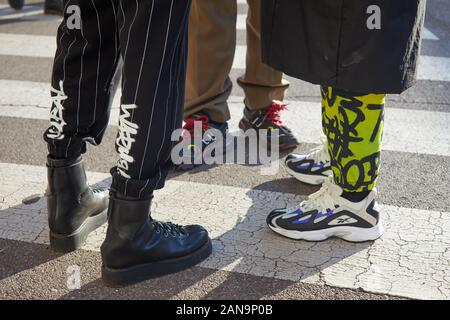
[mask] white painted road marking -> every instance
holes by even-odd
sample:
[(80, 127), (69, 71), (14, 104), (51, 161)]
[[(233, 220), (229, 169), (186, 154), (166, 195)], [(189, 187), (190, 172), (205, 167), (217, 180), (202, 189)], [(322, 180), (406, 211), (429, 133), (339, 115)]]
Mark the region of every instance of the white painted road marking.
[[(164, 189), (156, 192), (153, 216), (158, 219), (169, 220), (182, 224), (201, 223), (209, 230), (214, 244), (214, 254), (200, 266), (210, 268), (309, 283), (356, 289), (362, 287), (365, 291), (423, 299), (450, 299), (450, 232), (450, 212), (441, 212), (382, 205), (381, 210), (386, 231), (382, 238), (374, 242), (354, 244), (335, 239), (317, 243), (294, 241), (280, 237), (269, 230), (265, 224), (266, 215), (273, 208), (296, 205), (301, 200), (300, 196), (266, 191), (169, 180)], [(3, 181), (0, 187), (0, 238), (39, 243), (48, 243), (47, 218), (44, 198), (31, 205), (22, 205), (22, 199), (32, 194), (45, 192), (46, 169), (42, 167), (0, 163), (0, 175)], [(92, 233), (84, 249), (97, 251), (104, 238), (105, 226)], [(88, 173), (90, 181), (108, 185), (109, 174)]]
[[(56, 50), (56, 42), (55, 37), (51, 36), (14, 34), (0, 33), (0, 55), (24, 56), (29, 57), (53, 58)], [(450, 58), (444, 57), (421, 56), (419, 68), (418, 79), (441, 81), (450, 81)], [(237, 45), (235, 57), (233, 64), (234, 69), (245, 69), (246, 45)]]
[[(418, 110), (391, 108), (386, 108), (383, 150), (450, 156), (450, 113)], [(0, 80), (0, 116), (4, 116), (48, 120), (51, 103), (49, 92), (51, 86), (45, 83), (8, 80)], [(283, 115), (286, 124), (304, 143), (317, 143), (322, 132), (321, 125), (320, 102), (292, 101), (286, 101), (290, 108)], [(242, 115), (242, 97), (230, 97), (229, 103), (232, 116), (229, 125), (231, 131), (237, 131), (239, 121)], [(114, 99), (110, 121), (110, 125), (117, 125), (118, 121), (120, 89)]]

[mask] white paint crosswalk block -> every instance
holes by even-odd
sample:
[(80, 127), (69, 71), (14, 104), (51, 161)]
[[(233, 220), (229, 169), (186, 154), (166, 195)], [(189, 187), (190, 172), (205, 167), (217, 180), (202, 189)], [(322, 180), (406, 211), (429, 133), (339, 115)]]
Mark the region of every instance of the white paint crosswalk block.
[(427, 28), (423, 28), (423, 39), (428, 40), (439, 40), (439, 39), (431, 30)]
[[(265, 215), (273, 208), (293, 205), (301, 201), (300, 196), (273, 192), (178, 181), (168, 181), (165, 189), (158, 191), (155, 198), (154, 217), (179, 223), (201, 223), (210, 231), (214, 246), (214, 254), (200, 266), (267, 277), (354, 289), (361, 288), (367, 291), (423, 299), (450, 299), (450, 232), (450, 213), (381, 205), (381, 209), (386, 231), (382, 238), (372, 243), (353, 244), (335, 239), (317, 243), (289, 240), (276, 235), (265, 226)], [(44, 199), (29, 205), (22, 204), (21, 200), (29, 195), (43, 192), (45, 188), (46, 172), (44, 167), (0, 163), (0, 174), (4, 180), (0, 187), (0, 238), (40, 243), (48, 243), (47, 217)], [(92, 233), (84, 249), (97, 251), (104, 237), (105, 226)], [(109, 174), (89, 173), (90, 181), (109, 185)]]
[[(450, 156), (450, 129), (448, 125), (450, 122), (450, 113), (425, 111), (394, 108), (386, 108), (383, 138), (383, 150), (437, 155)], [(318, 143), (318, 137), (323, 134), (321, 124), (321, 107), (319, 102), (286, 101), (290, 109), (283, 116), (285, 123), (302, 142), (314, 143)], [(230, 124), (230, 130), (238, 130), (238, 122), (242, 114), (242, 103), (231, 103), (231, 108), (232, 120)]]
[[(44, 58), (53, 58), (56, 50), (56, 38), (51, 36), (14, 34), (0, 33), (0, 55), (7, 55)], [(418, 79), (441, 81), (450, 81), (450, 58), (444, 57), (421, 56), (418, 75)], [(245, 69), (246, 47), (245, 45), (238, 45), (236, 48), (235, 58), (233, 64), (233, 69)]]
[(421, 56), (418, 71), (418, 79), (427, 80), (450, 81), (450, 58), (442, 57), (425, 56)]
[(1, 33), (0, 36), (0, 55), (6, 55), (30, 57), (47, 58), (53, 58), (56, 51), (56, 37), (52, 36), (35, 35), (13, 34), (5, 33)]
[(61, 20), (61, 17), (53, 15), (43, 15), (43, 8), (42, 4), (26, 4), (21, 10), (17, 10), (13, 9), (8, 5), (0, 5), (1, 14), (0, 15), (0, 21), (5, 22), (9, 20), (15, 20), (19, 19), (23, 21), (26, 20), (30, 21), (31, 20), (35, 21), (38, 20)]
[[(386, 108), (383, 150), (450, 156), (450, 130), (448, 124), (450, 120), (450, 113), (392, 108)], [(51, 103), (49, 93), (50, 85), (45, 83), (7, 80), (0, 80), (0, 116), (9, 117), (30, 118), (48, 120)], [(282, 116), (286, 123), (299, 138), (302, 142), (311, 143), (317, 143), (319, 137), (322, 133), (321, 125), (320, 102), (288, 101), (289, 110)], [(231, 97), (229, 103), (232, 116), (229, 124), (231, 131), (237, 131), (239, 121), (242, 115), (242, 97)], [(117, 125), (118, 121), (120, 89), (114, 99), (110, 121), (110, 125)]]

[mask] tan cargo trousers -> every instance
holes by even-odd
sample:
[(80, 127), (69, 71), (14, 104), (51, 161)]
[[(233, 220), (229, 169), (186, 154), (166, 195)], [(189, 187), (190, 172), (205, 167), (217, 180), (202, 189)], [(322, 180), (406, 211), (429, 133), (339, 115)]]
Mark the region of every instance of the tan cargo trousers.
[[(213, 121), (224, 122), (230, 120), (230, 114), (227, 101), (232, 89), (232, 83), (229, 76), (232, 66), (235, 53), (236, 43), (237, 0), (193, 0), (190, 16), (188, 58), (184, 115), (185, 119), (198, 112), (205, 112)], [(275, 70), (263, 64), (261, 57), (260, 20), (261, 0), (248, 0), (249, 9), (247, 16), (247, 44), (246, 67), (244, 75), (238, 78), (238, 84), (243, 88), (245, 95), (244, 104), (251, 109), (261, 109), (270, 105), (273, 100), (282, 100), (289, 85), (282, 77), (282, 73)]]

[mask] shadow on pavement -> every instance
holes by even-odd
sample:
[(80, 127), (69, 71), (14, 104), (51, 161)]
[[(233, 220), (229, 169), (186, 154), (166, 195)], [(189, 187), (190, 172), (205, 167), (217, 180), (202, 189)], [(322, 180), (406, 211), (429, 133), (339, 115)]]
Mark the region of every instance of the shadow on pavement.
[[(268, 213), (275, 208), (296, 205), (307, 195), (318, 188), (297, 183), (298, 192), (294, 194), (275, 192), (267, 192), (265, 184), (283, 184), (285, 179), (279, 181), (270, 181), (256, 186), (244, 194), (250, 205), (246, 212), (235, 214), (237, 218), (233, 227), (213, 238), (214, 250), (213, 255), (200, 266), (182, 272), (121, 289), (112, 289), (104, 287), (100, 279), (101, 258), (98, 252), (81, 250), (65, 255), (53, 253), (48, 246), (26, 242), (0, 239), (0, 279), (2, 295), (8, 296), (8, 292), (18, 299), (22, 293), (36, 299), (42, 293), (38, 288), (55, 288), (56, 292), (44, 293), (45, 298), (82, 299), (98, 298), (105, 299), (135, 298), (148, 299), (191, 299), (240, 298), (258, 299), (276, 295), (299, 281), (309, 280), (315, 283), (324, 284), (321, 271), (369, 247), (371, 243), (349, 243), (336, 239), (315, 243), (287, 239), (275, 234), (266, 226), (265, 219)], [(38, 203), (31, 204), (29, 216), (23, 204), (0, 211), (0, 217), (5, 213), (22, 212), (23, 217), (35, 223), (34, 232), (46, 225), (46, 210), (41, 198)], [(80, 265), (83, 285), (79, 290), (71, 291), (67, 289), (67, 268), (71, 265)], [(110, 185), (110, 177), (95, 184), (101, 186)], [(96, 245), (104, 236), (100, 231), (95, 237)], [(216, 230), (221, 230), (222, 226), (215, 225)]]

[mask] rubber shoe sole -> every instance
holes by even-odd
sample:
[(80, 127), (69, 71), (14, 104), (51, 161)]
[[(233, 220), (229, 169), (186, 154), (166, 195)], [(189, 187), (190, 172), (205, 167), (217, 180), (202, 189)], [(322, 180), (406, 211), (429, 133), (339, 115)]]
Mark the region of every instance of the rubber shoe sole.
[(351, 242), (361, 242), (372, 241), (380, 238), (384, 231), (380, 221), (377, 225), (371, 228), (362, 228), (346, 226), (342, 226), (319, 230), (309, 231), (304, 231), (288, 230), (280, 228), (275, 227), (271, 225), (268, 226), (275, 232), (288, 238), (299, 240), (311, 241), (314, 242), (323, 241), (331, 237), (336, 237)]
[(154, 278), (160, 277), (166, 275), (179, 272), (194, 266), (209, 257), (212, 252), (212, 244), (210, 238), (204, 245), (194, 252), (186, 256), (180, 257), (175, 259), (165, 260), (143, 264), (123, 269), (117, 269), (109, 268), (103, 265), (102, 268), (102, 278), (106, 286), (111, 287), (121, 287), (130, 285)]
[(49, 237), (50, 241), (50, 245), (53, 250), (58, 252), (65, 253), (71, 252), (76, 250), (80, 248), (85, 242), (89, 234), (93, 231), (101, 226), (107, 222), (107, 210), (105, 210), (100, 213), (89, 217), (76, 231), (71, 234), (60, 234), (54, 233), (50, 231)]

